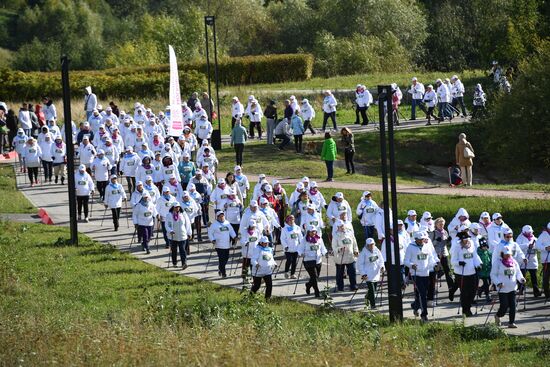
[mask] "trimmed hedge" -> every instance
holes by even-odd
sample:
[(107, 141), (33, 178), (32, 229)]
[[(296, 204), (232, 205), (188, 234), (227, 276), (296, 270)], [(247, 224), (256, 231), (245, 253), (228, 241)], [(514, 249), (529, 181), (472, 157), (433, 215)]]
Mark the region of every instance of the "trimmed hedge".
[[(222, 58), (218, 60), (218, 74), (220, 83), (227, 85), (240, 85), (245, 84), (270, 83), (306, 80), (312, 77), (314, 59), (311, 54), (273, 54), (271, 55), (250, 56), (227, 58)], [(161, 64), (142, 67), (106, 69), (100, 72), (110, 75), (124, 75), (128, 74), (158, 72), (165, 73), (169, 72), (169, 64)], [(193, 62), (189, 63), (179, 63), (178, 67), (180, 71), (195, 71), (206, 74), (206, 63), (202, 62)], [(214, 65), (212, 58), (210, 72), (212, 81), (214, 79)]]
[[(90, 85), (99, 98), (104, 99), (111, 97), (115, 97), (123, 99), (168, 97), (169, 91), (169, 73), (153, 72), (145, 72), (126, 74), (110, 75), (97, 71), (72, 71), (70, 75), (70, 87), (72, 96), (79, 96), (83, 94), (83, 88)], [(26, 72), (7, 70), (0, 70), (0, 100), (17, 101), (37, 99), (45, 94), (52, 98), (62, 98), (61, 72)], [(194, 91), (206, 89), (206, 77), (195, 71), (180, 72), (180, 86), (182, 95), (187, 95)]]
[[(168, 97), (169, 81), (169, 64), (142, 67), (109, 69), (93, 71), (72, 71), (70, 75), (70, 85), (72, 95), (81, 95), (84, 87), (90, 84), (99, 98), (115, 97), (124, 99)], [(269, 83), (304, 80), (311, 78), (313, 67), (313, 56), (308, 54), (285, 54), (279, 55), (250, 56), (220, 59), (218, 72), (220, 84), (235, 85), (258, 83)], [(60, 72), (25, 72), (9, 70), (0, 70), (0, 100), (17, 101), (35, 99), (46, 94), (52, 98), (58, 98), (62, 97), (61, 76)], [(186, 96), (194, 91), (206, 90), (206, 63), (181, 63), (179, 66), (181, 93)], [(211, 72), (212, 80), (215, 76), (212, 63)]]

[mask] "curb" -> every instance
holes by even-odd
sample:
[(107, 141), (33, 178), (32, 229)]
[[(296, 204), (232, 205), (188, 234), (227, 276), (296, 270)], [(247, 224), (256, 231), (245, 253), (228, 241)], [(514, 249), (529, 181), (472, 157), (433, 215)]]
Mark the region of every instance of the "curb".
[(49, 225), (54, 225), (54, 223), (53, 221), (45, 209), (41, 208), (40, 208), (38, 212), (38, 216), (41, 218), (41, 222), (44, 224)]
[(0, 155), (0, 161), (4, 160), (8, 160), (15, 159), (16, 157), (16, 153), (17, 152), (13, 151), (12, 152)]

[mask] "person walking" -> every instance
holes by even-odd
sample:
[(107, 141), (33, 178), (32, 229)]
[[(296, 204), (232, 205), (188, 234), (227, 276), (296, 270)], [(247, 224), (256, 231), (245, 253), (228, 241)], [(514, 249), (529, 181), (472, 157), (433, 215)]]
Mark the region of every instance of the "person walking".
[(499, 297), (500, 306), (495, 316), (495, 324), (500, 327), (502, 317), (509, 311), (509, 319), (508, 328), (518, 328), (515, 323), (516, 305), (516, 291), (518, 282), (525, 283), (525, 279), (522, 274), (518, 263), (512, 256), (512, 249), (507, 247), (503, 249), (498, 256), (498, 261), (493, 263), (491, 274), (492, 283), (496, 285)]
[[(244, 147), (246, 142), (248, 138), (248, 134), (246, 130), (242, 125), (242, 119), (235, 119), (235, 126), (232, 130), (231, 135), (231, 140), (230, 145), (234, 148), (235, 152), (235, 157), (236, 165), (241, 166), (243, 165), (243, 157)], [(268, 136), (268, 145), (269, 143), (269, 134)]]
[(105, 208), (109, 208), (111, 210), (114, 227), (114, 231), (118, 231), (119, 225), (119, 221), (122, 204), (122, 202), (127, 200), (126, 194), (122, 185), (117, 182), (118, 178), (116, 174), (110, 175), (110, 182), (107, 186), (105, 190), (105, 197), (103, 201)]
[(425, 91), (424, 85), (418, 81), (416, 77), (413, 77), (411, 81), (412, 83), (410, 88), (407, 92), (411, 95), (412, 99), (411, 110), (411, 120), (416, 120), (416, 109), (417, 107), (425, 112), (425, 108), (423, 102)]
[(546, 301), (550, 300), (550, 235), (550, 223), (549, 221), (546, 227), (538, 237), (537, 245), (537, 249), (540, 251), (541, 259), (543, 281), (542, 282), (543, 289)]
[(22, 152), (22, 156), (25, 166), (28, 171), (28, 175), (30, 182), (32, 188), (34, 185), (39, 183), (38, 178), (38, 172), (41, 162), (40, 158), (42, 154), (41, 148), (33, 137), (29, 137), (27, 142)]
[[(452, 98), (451, 105), (454, 110), (459, 105), (462, 113), (460, 117), (466, 117), (467, 113), (464, 101), (464, 95), (465, 89), (463, 84), (460, 80), (456, 74), (451, 77), (451, 94)], [(455, 112), (450, 112), (453, 114)]]
[(312, 135), (315, 135), (316, 133), (312, 125), (312, 121), (315, 117), (315, 111), (309, 102), (308, 99), (303, 99), (301, 105), (301, 111), (302, 117), (304, 121), (304, 131), (310, 130)]
[(274, 141), (274, 130), (277, 123), (277, 109), (275, 100), (270, 100), (269, 104), (266, 107), (264, 111), (264, 115), (266, 118), (266, 128), (267, 144), (270, 145), (274, 144), (273, 139)]
[(27, 104), (25, 103), (20, 107), (18, 115), (18, 120), (21, 124), (21, 126), (24, 130), (25, 134), (29, 137), (33, 136), (32, 135), (32, 124), (29, 112), (27, 108)]
[(208, 235), (215, 249), (219, 259), (218, 274), (223, 278), (227, 277), (226, 267), (229, 257), (232, 240), (237, 236), (229, 222), (225, 218), (225, 214), (223, 210), (219, 210), (216, 215), (216, 220), (208, 227)]
[(329, 117), (332, 121), (334, 130), (337, 131), (336, 112), (336, 108), (337, 102), (335, 98), (330, 90), (326, 90), (324, 93), (323, 108), (324, 113), (323, 120), (323, 130), (326, 131), (326, 127)]
[(319, 236), (315, 227), (313, 226), (309, 226), (303, 239), (298, 248), (298, 256), (303, 256), (303, 264), (310, 278), (306, 285), (306, 292), (309, 296), (312, 287), (314, 290), (315, 298), (320, 298), (320, 292), (318, 286), (318, 278), (320, 275), (322, 264), (322, 257), (328, 255), (328, 252), (324, 244), (323, 239)]
[[(14, 139), (18, 133), (19, 127), (19, 120), (17, 115), (16, 115), (14, 110), (10, 109), (8, 109), (5, 120), (6, 122), (6, 126), (9, 130), (8, 135), (8, 142), (10, 147), (14, 146), (13, 141), (14, 143)], [(23, 132), (26, 137), (30, 137), (30, 135), (26, 134), (24, 126), (20, 128), (23, 129)]]
[(90, 120), (89, 119), (92, 115), (93, 111), (97, 108), (97, 98), (96, 96), (93, 92), (92, 94), (92, 90), (91, 86), (88, 86), (84, 88), (85, 92), (84, 105), (84, 110), (86, 114), (86, 120)]
[(157, 216), (156, 208), (151, 199), (151, 197), (147, 191), (143, 190), (142, 196), (138, 203), (135, 204), (133, 208), (132, 220), (137, 230), (138, 238), (141, 238), (142, 247), (143, 251), (146, 251), (146, 254), (150, 254), (149, 245), (150, 240), (151, 240), (154, 228), (154, 220)]
[(284, 228), (281, 231), (280, 241), (283, 247), (286, 259), (285, 266), (285, 278), (297, 279), (295, 275), (298, 255), (298, 247), (302, 241), (303, 235), (299, 226), (295, 224), (295, 218), (292, 214), (286, 217)]
[(302, 118), (299, 115), (299, 111), (300, 110), (296, 109), (292, 117), (291, 122), (291, 129), (293, 134), (296, 153), (302, 153), (302, 146), (303, 136), (305, 132)]
[(234, 96), (232, 100), (232, 113), (231, 128), (233, 129), (237, 120), (242, 120), (244, 113), (244, 108), (242, 104), (237, 96)]
[(78, 219), (79, 222), (82, 218), (82, 208), (84, 213), (85, 222), (89, 222), (89, 209), (88, 205), (91, 195), (93, 195), (95, 187), (91, 176), (87, 173), (85, 164), (80, 164), (78, 171), (74, 173), (75, 176), (76, 194), (77, 201)]
[(325, 139), (322, 147), (321, 156), (321, 160), (325, 161), (327, 172), (327, 177), (326, 182), (333, 182), (333, 170), (334, 162), (336, 159), (336, 154), (337, 154), (335, 141), (332, 138), (330, 132), (325, 132)]
[[(523, 277), (526, 277), (527, 272), (529, 272), (533, 289), (534, 297), (540, 297), (541, 293), (538, 287), (538, 281), (537, 277), (538, 267), (538, 261), (536, 244), (537, 240), (533, 233), (533, 228), (529, 225), (524, 225), (521, 232), (516, 239), (516, 242), (524, 253), (528, 262), (520, 265)], [(523, 286), (519, 288), (521, 295), (525, 290)]]
[(65, 180), (67, 159), (66, 154), (66, 145), (63, 141), (61, 136), (57, 136), (51, 148), (51, 152), (50, 153), (53, 159), (53, 171), (55, 178), (55, 182), (57, 185), (59, 178), (61, 179), (61, 184), (63, 185)]
[(173, 201), (165, 222), (167, 232), (170, 239), (170, 248), (172, 263), (175, 267), (177, 264), (177, 251), (179, 249), (182, 266), (182, 270), (187, 269), (187, 254), (186, 250), (188, 247), (188, 241), (192, 234), (191, 223), (187, 214), (182, 209), (181, 205), (177, 201)]
[(475, 88), (473, 98), (473, 106), (472, 119), (476, 118), (480, 116), (483, 116), (485, 110), (486, 96), (486, 95), (483, 90), (481, 84), (478, 83)]
[(261, 140), (262, 133), (261, 122), (263, 115), (261, 108), (257, 100), (253, 99), (250, 104), (250, 108), (246, 110), (250, 121), (249, 131), (251, 139), (254, 139), (254, 130), (256, 129), (258, 133), (258, 139)]
[(461, 232), (458, 236), (461, 245), (453, 247), (453, 250), (451, 254), (452, 264), (455, 272), (461, 274), (460, 287), (461, 295), (460, 299), (463, 315), (467, 317), (472, 317), (471, 306), (475, 298), (478, 284), (478, 278), (477, 271), (481, 270), (482, 262), (478, 255), (475, 247), (468, 233)]
[(375, 239), (368, 237), (366, 243), (359, 255), (357, 262), (358, 266), (358, 270), (361, 275), (362, 281), (366, 281), (368, 291), (366, 297), (371, 309), (376, 309), (376, 303), (375, 296), (380, 278), (381, 273), (384, 271), (384, 262), (382, 254), (379, 249), (375, 245)]
[(345, 162), (347, 171), (346, 174), (355, 174), (354, 157), (355, 149), (353, 132), (352, 134), (351, 130), (345, 127), (341, 131), (341, 141), (344, 147)]
[(353, 291), (357, 290), (356, 283), (356, 268), (355, 264), (359, 251), (353, 231), (346, 228), (345, 223), (339, 219), (334, 225), (338, 229), (332, 239), (332, 248), (334, 252), (334, 259), (336, 266), (336, 275), (337, 291), (344, 291), (344, 272), (346, 270), (350, 285), (350, 290)]
[(258, 245), (254, 249), (251, 261), (253, 280), (253, 284), (251, 288), (251, 293), (256, 293), (260, 288), (262, 280), (263, 279), (266, 286), (265, 295), (266, 300), (270, 298), (272, 293), (272, 272), (277, 266), (274, 257), (273, 248), (269, 246), (269, 241), (266, 236), (262, 236), (259, 241)]
[(455, 147), (455, 161), (458, 166), (460, 166), (461, 171), (462, 179), (465, 185), (472, 186), (473, 177), (472, 174), (473, 158), (475, 158), (475, 154), (471, 143), (466, 140), (466, 133), (461, 133), (458, 138), (458, 142)]

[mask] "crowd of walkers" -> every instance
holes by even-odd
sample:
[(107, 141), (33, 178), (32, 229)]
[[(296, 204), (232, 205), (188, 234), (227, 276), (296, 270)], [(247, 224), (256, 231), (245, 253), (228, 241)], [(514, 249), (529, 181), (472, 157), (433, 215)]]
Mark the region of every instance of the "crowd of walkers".
[[(191, 242), (203, 242), (205, 233), (212, 244), (208, 267), (215, 249), (218, 260), (218, 273), (223, 279), (231, 274), (227, 262), (240, 250), (240, 272), (244, 283), (252, 283), (252, 292), (258, 291), (262, 282), (266, 285), (266, 298), (271, 297), (273, 276), (281, 271), (286, 279), (295, 279), (297, 286), (303, 271), (309, 275), (304, 292), (320, 297), (319, 280), (323, 263), (328, 264), (328, 256), (332, 255), (336, 266), (336, 291), (344, 291), (346, 277), (351, 291), (358, 291), (357, 274), (368, 289), (366, 299), (369, 306), (375, 308), (379, 288), (389, 261), (395, 262), (395, 252), (390, 260), (386, 258), (386, 243), (389, 238), (393, 249), (394, 237), (385, 235), (383, 206), (376, 203), (371, 193), (365, 191), (354, 211), (342, 192), (337, 192), (326, 201), (316, 182), (304, 177), (289, 194), (277, 179), (269, 181), (263, 173), (252, 183), (242, 171), (242, 152), (233, 171), (220, 176), (216, 152), (210, 144), (213, 114), (212, 101), (205, 95), (208, 110), (195, 98), (192, 111), (184, 102), (184, 126), (181, 136), (168, 135), (171, 127), (169, 110), (155, 115), (149, 108), (136, 101), (133, 113), (122, 111), (113, 103), (103, 111), (89, 86), (85, 98), (87, 121), (71, 126), (72, 136), (67, 138), (52, 116), (47, 117), (36, 139), (24, 127), (12, 138), (23, 171), (27, 171), (31, 186), (37, 184), (39, 167), (43, 168), (44, 182), (66, 183), (66, 143), (77, 146), (78, 169), (74, 172), (79, 220), (89, 221), (89, 205), (95, 201), (104, 205), (104, 218), (109, 208), (115, 232), (119, 229), (121, 216), (125, 211), (135, 227), (134, 236), (148, 255), (153, 232), (162, 233), (164, 245), (171, 250), (171, 261), (176, 267), (179, 253), (182, 269), (186, 268)], [(549, 281), (550, 223), (537, 238), (532, 227), (526, 224), (516, 238), (499, 213), (482, 212), (478, 221), (473, 220), (465, 209), (461, 208), (447, 226), (444, 218), (432, 218), (431, 212), (424, 212), (419, 219), (415, 210), (409, 210), (406, 218), (398, 221), (399, 249), (403, 290), (412, 283), (416, 300), (410, 307), (426, 322), (429, 308), (437, 303), (438, 283), (443, 277), (447, 284), (451, 302), (459, 289), (463, 315), (472, 316), (471, 305), (483, 295), (490, 302), (491, 291), (498, 293), (500, 307), (495, 317), (497, 324), (508, 311), (510, 327), (515, 327), (516, 294), (527, 295), (525, 277), (530, 274), (534, 297), (539, 297), (537, 271), (542, 261), (544, 296), (550, 298)], [(297, 109), (298, 102), (292, 96), (285, 104), (285, 116), (278, 124), (274, 102), (263, 112), (253, 97), (245, 109), (235, 97), (232, 144), (236, 146), (255, 134), (262, 134), (259, 122), (264, 113), (274, 130), (266, 135), (277, 140), (279, 124), (291, 120), (292, 131), (312, 131), (311, 122), (314, 111), (306, 99)], [(332, 165), (336, 155), (336, 144), (327, 130), (321, 154), (327, 165), (328, 181), (332, 180)], [(348, 173), (355, 173), (353, 162), (354, 144), (352, 131), (341, 129), (341, 141), (344, 146)], [(336, 129), (334, 96), (326, 91), (325, 123), (330, 119)], [(366, 243), (359, 244), (351, 221), (358, 218), (365, 233)], [(244, 129), (240, 113), (247, 113), (251, 120), (250, 130)], [(464, 136), (456, 154), (464, 154), (468, 146)], [(278, 245), (285, 254), (279, 264), (275, 260)], [(298, 121), (299, 110), (310, 118), (306, 122)], [(295, 137), (295, 150), (300, 151), (302, 140)], [(51, 113), (55, 113), (55, 106), (49, 105)]]

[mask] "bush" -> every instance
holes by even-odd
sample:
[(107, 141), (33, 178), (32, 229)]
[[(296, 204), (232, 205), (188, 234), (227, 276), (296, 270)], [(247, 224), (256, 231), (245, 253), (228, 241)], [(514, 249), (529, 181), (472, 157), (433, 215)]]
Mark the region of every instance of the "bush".
[[(94, 71), (75, 71), (70, 73), (70, 86), (72, 95), (82, 95), (84, 86), (91, 85), (99, 98), (116, 97), (124, 99), (167, 97), (169, 93), (169, 74), (158, 72), (122, 74), (112, 75)], [(61, 73), (48, 72), (25, 72), (6, 70), (0, 70), (0, 78), (3, 88), (0, 89), (0, 100), (9, 100), (16, 101), (37, 99), (44, 94), (54, 98), (62, 98)], [(180, 76), (181, 95), (186, 95), (197, 90), (204, 90), (206, 83), (205, 77), (196, 71), (181, 71)]]
[(545, 42), (534, 55), (521, 63), (520, 68), (522, 72), (515, 80), (510, 94), (497, 94), (496, 99), (491, 109), (491, 116), (484, 125), (486, 148), (495, 164), (502, 166), (512, 165), (525, 173), (536, 174), (543, 167), (550, 168), (550, 145), (547, 140), (550, 133), (550, 110), (547, 102), (550, 97), (550, 90), (548, 86), (550, 82), (550, 42)]

